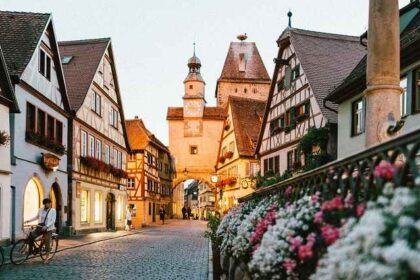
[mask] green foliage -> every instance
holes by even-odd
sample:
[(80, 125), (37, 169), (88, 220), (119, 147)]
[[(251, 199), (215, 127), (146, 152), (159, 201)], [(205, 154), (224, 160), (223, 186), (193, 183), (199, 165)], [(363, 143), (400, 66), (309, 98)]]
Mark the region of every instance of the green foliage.
[(298, 146), (298, 148), (305, 156), (312, 153), (312, 149), (315, 145), (316, 146), (320, 147), (321, 151), (326, 151), (328, 143), (329, 137), (329, 130), (328, 125), (324, 127), (319, 128), (311, 127), (309, 128), (307, 133), (300, 139)]
[(207, 216), (208, 223), (207, 224), (207, 229), (204, 234), (204, 237), (209, 238), (212, 242), (212, 246), (214, 247), (218, 247), (221, 243), (221, 239), (216, 233), (219, 226), (221, 222), (219, 215), (215, 215), (211, 213), (210, 212)]
[(332, 159), (332, 157), (326, 152), (319, 152), (321, 153), (307, 154), (305, 157), (305, 166), (303, 167), (303, 171), (305, 172), (316, 168), (321, 166), (331, 161)]
[(44, 135), (31, 131), (27, 131), (25, 137), (26, 141), (33, 143), (51, 151), (59, 155), (63, 155), (67, 152), (65, 146), (60, 143), (57, 142), (52, 139), (51, 139)]
[(270, 171), (268, 172), (263, 176), (259, 173), (258, 173), (256, 178), (257, 180), (256, 187), (258, 188), (270, 186), (274, 184), (278, 183), (292, 177), (292, 172), (289, 170), (285, 170), (285, 172), (281, 175), (272, 175), (274, 174)]

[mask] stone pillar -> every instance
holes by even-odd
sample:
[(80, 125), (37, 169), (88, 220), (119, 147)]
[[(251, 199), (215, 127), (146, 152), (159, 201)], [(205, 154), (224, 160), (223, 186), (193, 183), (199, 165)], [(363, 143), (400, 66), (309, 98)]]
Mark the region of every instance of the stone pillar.
[(366, 146), (369, 147), (382, 142), (386, 140), (390, 137), (387, 132), (388, 127), (400, 119), (400, 95), (403, 91), (400, 87), (400, 44), (399, 13), (398, 0), (370, 0), (369, 11), (368, 45), (367, 66), (367, 88), (365, 92), (366, 102), (366, 121), (365, 125), (366, 137)]

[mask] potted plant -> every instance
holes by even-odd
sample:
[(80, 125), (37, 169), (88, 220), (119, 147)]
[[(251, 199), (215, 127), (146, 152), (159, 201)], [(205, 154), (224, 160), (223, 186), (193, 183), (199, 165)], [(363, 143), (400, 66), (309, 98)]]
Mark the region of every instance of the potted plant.
[(222, 155), (219, 159), (219, 162), (223, 164), (225, 161), (227, 159), (223, 156)]
[(233, 157), (233, 152), (231, 151), (226, 151), (224, 155), (225, 160), (226, 159), (229, 159)]
[(0, 131), (0, 146), (8, 144), (8, 143), (10, 140), (10, 136), (4, 131)]

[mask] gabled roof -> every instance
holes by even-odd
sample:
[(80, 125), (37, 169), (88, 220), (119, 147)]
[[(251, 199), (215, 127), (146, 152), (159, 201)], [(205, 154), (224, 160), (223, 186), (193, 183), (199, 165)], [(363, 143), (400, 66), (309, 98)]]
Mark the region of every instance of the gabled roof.
[(10, 108), (10, 112), (15, 113), (19, 113), (19, 109), (17, 100), (16, 100), (14, 91), (10, 78), (7, 68), (5, 60), (1, 47), (0, 48), (0, 104), (4, 104)]
[(6, 62), (7, 67), (13, 83), (17, 83), (33, 56), (36, 49), (40, 43), (43, 33), (49, 28), (51, 43), (51, 50), (57, 54), (53, 59), (56, 70), (58, 81), (61, 91), (61, 95), (65, 111), (70, 111), (63, 71), (61, 65), (57, 43), (51, 15), (52, 14), (44, 13), (15, 12), (5, 11), (0, 11), (0, 43)]
[(266, 102), (247, 98), (230, 96), (228, 102), (228, 109), (230, 105), (231, 110), (233, 126), (237, 148), (240, 156), (253, 157), (255, 153), (255, 147), (256, 149), (260, 129), (264, 113)]
[[(420, 59), (420, 53), (418, 50), (420, 46), (420, 10), (419, 1), (414, 1), (400, 10), (400, 23), (402, 28), (400, 37), (401, 67), (403, 68)], [(352, 97), (353, 96), (362, 92), (366, 89), (366, 80), (367, 58), (366, 54), (359, 62), (349, 75), (346, 77), (342, 83), (332, 90), (326, 98), (327, 100), (338, 104)]]
[(33, 55), (33, 54), (50, 19), (51, 15), (46, 13), (36, 13), (18, 12), (0, 11), (0, 46), (2, 47), (10, 75), (14, 75), (20, 77)]
[[(221, 107), (204, 107), (204, 110), (203, 119), (214, 120), (221, 120), (225, 119), (226, 116), (225, 109)], [(169, 107), (167, 113), (167, 120), (182, 120), (184, 119), (183, 112), (183, 107)]]
[(134, 118), (136, 119), (126, 120), (125, 123), (126, 125), (129, 144), (133, 151), (143, 150), (150, 144), (165, 151), (169, 153), (168, 149), (156, 136), (147, 129), (142, 119)]
[(82, 105), (90, 87), (100, 63), (111, 41), (111, 38), (103, 38), (99, 39), (94, 39), (70, 41), (59, 42), (60, 53), (62, 57), (67, 56), (73, 56), (69, 63), (63, 65), (63, 67), (65, 74), (71, 108), (73, 110), (77, 112)]
[[(323, 114), (330, 122), (337, 122), (337, 114), (326, 108), (323, 101), (330, 91), (343, 81), (366, 53), (365, 47), (360, 44), (359, 37), (318, 32), (291, 28), (287, 28), (283, 33), (278, 40), (280, 47), (289, 43), (293, 45), (295, 52), (303, 70), (314, 93), (314, 95)], [(331, 104), (330, 108), (337, 109), (337, 105)]]

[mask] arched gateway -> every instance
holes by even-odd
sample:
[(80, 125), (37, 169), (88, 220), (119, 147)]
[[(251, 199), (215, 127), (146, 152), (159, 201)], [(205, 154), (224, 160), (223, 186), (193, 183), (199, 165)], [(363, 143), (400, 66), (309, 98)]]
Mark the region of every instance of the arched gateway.
[[(177, 193), (177, 187), (180, 183), (190, 179), (194, 179), (200, 182), (206, 182), (211, 189), (211, 177), (215, 172), (215, 166), (217, 159), (220, 138), (224, 123), (225, 117), (225, 109), (220, 107), (207, 107), (205, 99), (205, 83), (200, 73), (201, 62), (195, 54), (188, 61), (189, 73), (184, 81), (185, 93), (183, 97), (183, 107), (169, 107), (167, 117), (169, 128), (169, 149), (174, 158), (176, 170), (176, 177), (173, 184), (175, 193)], [(183, 204), (183, 201), (179, 201), (181, 195), (174, 195), (173, 204), (174, 212), (176, 212), (178, 207)]]

